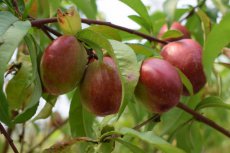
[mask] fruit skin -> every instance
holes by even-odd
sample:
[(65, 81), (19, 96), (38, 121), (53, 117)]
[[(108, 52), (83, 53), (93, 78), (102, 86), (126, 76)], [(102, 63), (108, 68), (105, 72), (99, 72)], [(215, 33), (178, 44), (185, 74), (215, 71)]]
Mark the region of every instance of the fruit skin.
[[(191, 39), (183, 39), (178, 41), (177, 41), (169, 43), (170, 44), (165, 45), (161, 52), (161, 56), (166, 60), (176, 67), (180, 69), (186, 76), (190, 81), (193, 86), (193, 92), (196, 93), (204, 86), (206, 82), (206, 78), (203, 70), (202, 61), (202, 47), (195, 41)], [(184, 86), (183, 93), (185, 95), (189, 95), (189, 94), (186, 88)]]
[[(182, 32), (183, 36), (178, 38), (171, 38), (165, 39), (165, 41), (169, 41), (170, 42), (178, 40), (185, 38), (190, 38), (190, 33), (185, 26), (182, 25), (178, 22), (173, 22), (170, 28), (170, 30), (177, 30), (181, 32)], [(159, 35), (158, 33), (158, 38), (161, 38), (165, 32), (167, 32), (169, 30), (167, 24), (164, 24), (160, 30)]]
[(84, 48), (77, 39), (73, 36), (62, 36), (60, 37), (59, 37), (50, 44), (45, 50), (42, 57), (40, 65), (40, 73), (43, 85), (45, 89), (45, 91), (52, 95), (60, 95), (68, 92), (75, 88), (82, 78), (86, 67), (87, 61), (87, 54)]
[(145, 105), (151, 112), (158, 113), (162, 113), (167, 111), (171, 108), (178, 104), (180, 99), (180, 94), (181, 96), (183, 86), (178, 73), (176, 69), (168, 62), (164, 60), (155, 58), (150, 58), (143, 61), (140, 71), (140, 77), (137, 85), (135, 91), (135, 95), (138, 101), (139, 101)]
[(100, 116), (104, 116), (117, 113), (119, 109), (121, 103), (122, 93), (122, 86), (120, 78), (118, 73), (117, 68), (112, 58), (108, 57), (103, 57), (103, 62), (101, 62), (97, 60), (95, 60), (89, 64), (87, 69), (83, 80), (80, 85), (80, 95), (82, 103), (86, 108), (89, 111), (96, 115)]

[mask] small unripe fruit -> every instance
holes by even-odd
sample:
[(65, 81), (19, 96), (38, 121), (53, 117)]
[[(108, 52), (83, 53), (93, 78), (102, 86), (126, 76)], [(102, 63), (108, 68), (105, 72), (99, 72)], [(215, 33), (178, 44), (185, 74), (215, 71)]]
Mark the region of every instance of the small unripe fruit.
[[(186, 76), (190, 81), (193, 86), (193, 92), (196, 93), (204, 86), (206, 82), (206, 78), (203, 70), (202, 61), (202, 47), (195, 41), (191, 39), (184, 39), (177, 41), (169, 43), (170, 44), (165, 45), (161, 52), (162, 57), (173, 65), (181, 70)], [(188, 91), (184, 86), (184, 90), (183, 94), (188, 96)]]
[(97, 60), (95, 60), (89, 64), (87, 69), (83, 80), (80, 85), (80, 94), (82, 103), (87, 109), (88, 110), (94, 114), (99, 116), (103, 116), (117, 113), (119, 109), (121, 103), (122, 93), (122, 87), (121, 82), (117, 68), (112, 58), (108, 57), (103, 57), (103, 61), (101, 62)]
[(70, 7), (67, 11), (66, 13), (63, 13), (59, 8), (57, 12), (57, 16), (58, 22), (60, 27), (64, 33), (65, 34), (70, 35), (74, 35), (79, 31), (81, 30), (81, 19), (78, 13), (74, 7)]
[(68, 92), (75, 88), (82, 78), (87, 62), (87, 54), (84, 48), (77, 39), (73, 36), (61, 36), (52, 42), (46, 49), (43, 54), (40, 65), (40, 69), (41, 79), (46, 92), (47, 92), (52, 95), (60, 95)]
[(158, 33), (158, 38), (162, 39), (161, 38), (164, 34), (166, 32), (170, 29), (171, 30), (176, 30), (180, 31), (183, 35), (182, 37), (176, 38), (169, 38), (164, 40), (167, 41), (171, 41), (169, 42), (179, 40), (185, 38), (190, 38), (190, 33), (185, 26), (182, 25), (178, 22), (173, 22), (170, 28), (168, 28), (167, 24), (164, 24), (160, 30), (159, 35)]
[(181, 92), (182, 94), (182, 83), (180, 79), (179, 75), (176, 69), (168, 62), (160, 59), (154, 58), (150, 58), (143, 61), (140, 72), (140, 77), (137, 85), (135, 91), (135, 95), (138, 100), (139, 101), (145, 105), (151, 112), (158, 113), (162, 113), (167, 111), (179, 103)]

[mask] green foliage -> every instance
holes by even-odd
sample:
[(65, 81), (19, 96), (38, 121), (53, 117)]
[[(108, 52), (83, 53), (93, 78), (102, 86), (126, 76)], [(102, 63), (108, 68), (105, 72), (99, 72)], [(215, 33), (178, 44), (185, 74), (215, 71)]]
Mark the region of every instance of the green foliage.
[(136, 85), (138, 81), (139, 75), (139, 66), (141, 65), (138, 65), (136, 57), (132, 49), (128, 46), (119, 42), (114, 40), (110, 40), (110, 42), (114, 51), (115, 56), (117, 60), (118, 66), (119, 67), (122, 78), (122, 93), (123, 91), (122, 105), (120, 108), (120, 110), (118, 115), (120, 118), (120, 116), (124, 110), (128, 103), (131, 99), (134, 93), (134, 90)]
[(87, 111), (85, 109), (82, 105), (80, 101), (79, 89), (76, 89), (76, 90), (71, 101), (71, 104), (69, 114), (69, 120), (71, 131), (72, 136), (75, 137), (85, 136), (92, 137), (93, 135), (93, 131), (92, 126), (94, 118), (94, 116)]
[(131, 16), (131, 20), (132, 19), (141, 25), (143, 25), (147, 28), (146, 31), (147, 29), (150, 33), (152, 29), (151, 21), (150, 23), (150, 17), (146, 8), (142, 2), (140, 1), (142, 0), (121, 0), (121, 2), (125, 3), (127, 5), (131, 8), (137, 13), (138, 13), (139, 16)]
[[(8, 106), (6, 98), (2, 90), (3, 84), (3, 77), (7, 67), (7, 65), (15, 50), (20, 42), (26, 34), (30, 27), (30, 22), (28, 21), (18, 21), (18, 19), (14, 17), (11, 13), (7, 12), (0, 12), (0, 19), (5, 21), (6, 19), (6, 22), (1, 22), (0, 29), (1, 34), (0, 38), (1, 42), (0, 47), (1, 52), (0, 61), (1, 65), (0, 70), (0, 88), (1, 86), (0, 95), (0, 107), (1, 111), (0, 120), (9, 125), (10, 121), (9, 119)], [(16, 32), (18, 35), (18, 37), (15, 37)]]
[(19, 63), (21, 64), (20, 68), (13, 78), (13, 79), (10, 80), (6, 87), (6, 95), (10, 109), (18, 109), (22, 106), (26, 106), (29, 100), (30, 99), (34, 89), (34, 85), (32, 79), (32, 65), (29, 56), (21, 54)]
[(161, 38), (163, 39), (172, 38), (178, 38), (184, 35), (179, 31), (177, 30), (167, 30), (169, 31), (165, 32)]
[(125, 135), (127, 135), (138, 138), (149, 143), (150, 144), (154, 145), (157, 148), (166, 153), (174, 152), (175, 153), (185, 153), (184, 151), (173, 146), (168, 143), (168, 142), (161, 138), (155, 135), (152, 131), (146, 132), (141, 132), (141, 133), (136, 131), (132, 129), (125, 128), (121, 130), (121, 134), (122, 133)]
[(78, 8), (89, 18), (93, 19), (97, 19), (96, 18), (97, 11), (96, 0), (73, 0), (73, 4), (74, 2)]
[(167, 16), (167, 18), (170, 25), (173, 21), (175, 16), (175, 14), (176, 8), (178, 0), (168, 0), (164, 2), (164, 10)]
[(214, 60), (225, 46), (229, 43), (230, 37), (230, 35), (226, 35), (226, 33), (230, 33), (230, 28), (228, 24), (230, 21), (230, 13), (229, 13), (224, 16), (219, 24), (214, 26), (207, 38), (207, 39), (204, 46), (203, 57), (203, 61), (204, 69), (206, 73), (207, 78), (210, 79), (210, 75), (212, 70), (213, 64), (212, 64)]

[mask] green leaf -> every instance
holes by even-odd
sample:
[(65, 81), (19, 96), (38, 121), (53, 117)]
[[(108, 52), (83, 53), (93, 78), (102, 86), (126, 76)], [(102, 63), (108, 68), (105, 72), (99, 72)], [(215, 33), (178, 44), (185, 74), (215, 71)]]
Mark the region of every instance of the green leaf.
[(19, 61), (18, 61), (21, 65), (20, 69), (17, 72), (14, 77), (10, 80), (6, 86), (6, 90), (5, 90), (8, 103), (11, 109), (19, 109), (25, 107), (28, 103), (29, 99), (30, 99), (32, 94), (34, 91), (34, 87), (32, 73), (32, 64), (29, 56), (21, 53), (20, 55), (19, 53)]
[(50, 17), (54, 16), (57, 12), (57, 9), (60, 8), (61, 4), (61, 0), (49, 0), (49, 2), (50, 6), (49, 4), (50, 12)]
[(88, 18), (92, 19), (96, 19), (97, 11), (96, 0), (73, 0), (73, 1), (76, 5), (87, 17)]
[(230, 104), (228, 104), (224, 103), (222, 99), (219, 97), (215, 96), (211, 96), (209, 97), (208, 97), (204, 99), (196, 106), (196, 110), (200, 110), (204, 108), (211, 107), (218, 107), (226, 109), (230, 109)]
[(164, 152), (165, 153), (185, 153), (184, 151), (170, 144), (166, 141), (160, 137), (159, 137), (152, 132), (153, 131), (145, 132), (139, 132), (129, 128), (123, 128), (122, 130), (121, 128), (121, 133), (125, 134), (123, 135), (128, 135), (133, 137), (138, 138), (154, 146), (158, 149)]
[(25, 5), (24, 0), (18, 0), (17, 2), (18, 8), (20, 13), (24, 13), (25, 9)]
[(20, 115), (16, 116), (14, 120), (13, 121), (14, 125), (16, 123), (23, 123), (28, 120), (35, 114), (39, 104), (38, 102), (37, 104), (32, 106), (32, 107), (29, 108), (24, 111)]
[(125, 141), (121, 139), (115, 139), (116, 141), (125, 146), (129, 149), (131, 150), (129, 151), (132, 151), (134, 153), (144, 153), (146, 152), (135, 145), (127, 141)]
[(144, 27), (147, 31), (151, 31), (151, 27), (147, 24), (146, 23), (140, 16), (135, 15), (131, 15), (127, 17), (129, 17), (129, 18), (138, 24), (142, 27)]
[(94, 119), (95, 118), (92, 114), (85, 110), (85, 109), (82, 105), (80, 101), (80, 94), (79, 89), (76, 89), (76, 90), (73, 97), (71, 101), (71, 104), (69, 114), (69, 122), (71, 130), (71, 133), (73, 137), (87, 136), (92, 137), (93, 131), (92, 127)]
[(166, 1), (165, 1), (163, 6), (164, 10), (165, 14), (166, 13), (169, 24), (171, 24), (173, 22), (176, 10), (178, 0), (168, 0)]
[(115, 29), (108, 26), (100, 25), (93, 25), (95, 26), (91, 26), (87, 29), (89, 29), (96, 32), (100, 33), (108, 39), (113, 39), (119, 41), (121, 41), (121, 38), (119, 34), (118, 30)]
[(151, 29), (152, 25), (150, 17), (147, 10), (145, 6), (141, 0), (121, 0), (121, 2), (125, 3), (127, 5), (131, 8), (137, 13), (138, 13), (141, 18), (139, 18), (139, 21), (142, 17), (143, 19), (144, 26), (145, 25), (147, 25), (145, 26), (149, 28), (147, 29)]
[(208, 35), (211, 30), (211, 22), (209, 18), (206, 13), (199, 8), (198, 7), (196, 12), (200, 19), (201, 20), (202, 28), (204, 32), (204, 42), (206, 40)]
[(227, 33), (230, 33), (230, 25), (229, 27), (230, 19), (230, 13), (227, 13), (222, 19), (219, 24), (215, 26), (209, 34), (206, 41), (205, 42), (203, 53), (203, 64), (206, 75), (209, 81), (210, 78), (213, 65), (213, 62), (217, 56), (221, 53), (221, 51), (230, 41), (230, 35)]
[(44, 119), (48, 117), (52, 114), (52, 109), (54, 106), (57, 100), (57, 96), (48, 95), (45, 99), (46, 100), (46, 104), (45, 105), (41, 111), (39, 113), (33, 120), (34, 121), (40, 119)]
[(15, 50), (20, 42), (26, 34), (30, 27), (31, 26), (29, 21), (18, 21), (8, 13), (4, 13), (2, 12), (1, 11), (0, 16), (1, 19), (5, 19), (5, 17), (9, 17), (9, 20), (6, 19), (6, 22), (1, 22), (0, 27), (1, 34), (0, 39), (2, 42), (0, 46), (0, 65), (1, 63), (0, 72), (0, 88), (1, 86), (0, 93), (0, 120), (5, 123), (9, 125), (10, 120), (9, 119), (8, 105), (7, 102), (6, 98), (3, 92), (4, 76), (8, 63), (12, 56)]
[(178, 73), (180, 76), (181, 80), (183, 84), (186, 88), (188, 91), (190, 95), (191, 95), (195, 94), (193, 92), (193, 87), (190, 81), (186, 76), (181, 70), (177, 68)]
[(14, 23), (19, 20), (17, 19), (19, 18), (17, 18), (12, 14), (10, 12), (6, 12), (2, 11), (1, 13), (0, 11), (0, 22), (1, 20), (0, 25), (0, 36), (2, 36), (10, 27)]
[(97, 151), (100, 153), (112, 153), (113, 149), (114, 151), (115, 145), (115, 141), (113, 140), (108, 141), (110, 142), (104, 142), (100, 144), (98, 145), (100, 145)]
[(167, 30), (169, 31), (165, 32), (161, 38), (163, 39), (174, 38), (178, 38), (183, 36), (182, 32), (181, 32), (177, 30)]
[[(173, 139), (176, 139), (178, 147), (185, 150), (187, 152), (198, 153), (202, 152), (202, 148), (203, 144), (202, 139), (200, 124), (199, 122), (193, 122), (190, 124), (185, 124), (184, 127), (179, 129), (176, 133), (176, 137)], [(186, 138), (186, 142), (185, 140)]]
[(225, 14), (228, 10), (228, 9), (223, 3), (221, 0), (212, 0), (212, 2), (213, 2), (215, 7), (219, 9), (222, 14)]
[(85, 42), (85, 43), (90, 45), (91, 44), (97, 46), (98, 46), (102, 49), (105, 49), (110, 55), (110, 56), (114, 57), (113, 49), (112, 49), (111, 45), (107, 39), (103, 35), (99, 33), (89, 29), (89, 28), (83, 30), (78, 32), (77, 34), (77, 38), (82, 41)]
[(31, 61), (32, 61), (33, 73), (34, 88), (35, 88), (33, 93), (32, 94), (31, 98), (28, 103), (28, 105), (22, 113), (15, 117), (14, 123), (22, 123), (30, 119), (36, 112), (37, 107), (39, 103), (39, 100), (41, 96), (42, 92), (42, 88), (40, 79), (38, 70), (37, 57), (38, 50), (38, 46), (32, 36), (28, 34), (24, 39), (26, 43), (29, 50)]
[(126, 44), (129, 45), (131, 47), (136, 54), (141, 54), (146, 56), (147, 57), (153, 56), (154, 54), (154, 50), (152, 48), (145, 46), (147, 45), (137, 44)]
[(140, 66), (137, 62), (136, 56), (133, 50), (129, 46), (122, 43), (114, 40), (110, 40), (110, 42), (113, 48), (115, 55), (116, 60), (118, 64), (118, 67), (120, 71), (122, 79), (122, 101), (122, 105), (119, 110), (118, 118), (119, 118), (125, 109), (128, 103), (131, 99), (134, 93), (135, 88), (139, 78), (139, 72)]

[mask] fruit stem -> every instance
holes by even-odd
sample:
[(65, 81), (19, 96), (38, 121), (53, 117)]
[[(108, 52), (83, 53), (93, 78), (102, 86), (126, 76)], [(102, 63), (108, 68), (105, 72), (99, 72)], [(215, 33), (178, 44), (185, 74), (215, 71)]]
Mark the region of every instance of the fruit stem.
[(0, 131), (5, 137), (12, 149), (13, 149), (14, 153), (19, 153), (19, 152), (13, 142), (13, 141), (5, 129), (1, 123), (0, 124)]
[[(113, 24), (110, 22), (101, 21), (89, 19), (81, 19), (82, 23), (85, 23), (91, 25), (91, 24), (104, 25), (117, 29), (133, 34), (141, 37), (146, 39), (150, 41), (153, 41), (158, 42), (163, 44), (167, 44), (169, 42), (162, 40), (158, 39), (149, 35), (147, 35), (138, 31), (134, 30), (128, 28)], [(56, 17), (54, 18), (49, 18), (33, 20), (31, 21), (31, 25), (34, 27), (40, 27), (45, 24), (49, 23), (53, 23), (57, 22), (57, 18)]]
[(229, 131), (217, 124), (213, 121), (209, 119), (197, 112), (190, 108), (184, 104), (180, 102), (181, 103), (178, 103), (177, 107), (192, 115), (196, 120), (201, 122), (213, 128), (214, 129), (215, 129), (226, 136), (230, 138), (230, 131)]

